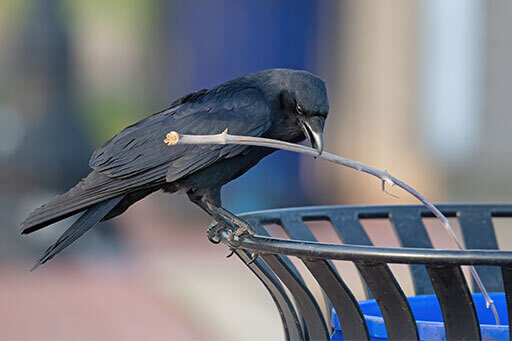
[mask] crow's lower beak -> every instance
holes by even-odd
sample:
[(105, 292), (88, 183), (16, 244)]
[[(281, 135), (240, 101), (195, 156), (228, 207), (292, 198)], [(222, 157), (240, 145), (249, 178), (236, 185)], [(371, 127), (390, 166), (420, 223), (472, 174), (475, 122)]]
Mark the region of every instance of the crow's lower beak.
[(325, 119), (321, 117), (317, 116), (312, 117), (307, 119), (303, 121), (303, 129), (306, 136), (312, 147), (318, 151), (318, 155), (322, 154), (323, 148), (323, 130)]

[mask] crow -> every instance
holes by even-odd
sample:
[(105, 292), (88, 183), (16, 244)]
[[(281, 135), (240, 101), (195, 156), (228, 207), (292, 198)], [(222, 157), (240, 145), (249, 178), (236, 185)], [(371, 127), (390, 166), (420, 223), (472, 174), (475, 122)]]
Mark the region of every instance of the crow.
[(247, 231), (247, 224), (221, 206), (221, 186), (242, 175), (276, 149), (254, 146), (232, 145), (180, 145), (169, 147), (164, 142), (167, 133), (172, 130), (182, 134), (204, 135), (221, 133), (227, 129), (230, 134), (270, 138), (295, 143), (308, 139), (312, 147), (321, 153), (323, 148), (322, 133), (329, 109), (325, 84), (320, 78), (306, 71), (286, 69), (269, 69), (240, 77), (211, 88), (192, 93), (173, 102), (170, 107), (127, 127), (94, 152), (89, 162), (92, 172), (66, 193), (56, 197), (30, 214), (21, 224), (21, 234), (28, 234), (83, 211), (86, 211), (40, 258), (33, 269), (48, 261), (99, 222), (113, 218), (125, 212), (131, 205), (158, 190), (170, 193), (185, 191), (191, 201), (200, 207), (218, 222)]

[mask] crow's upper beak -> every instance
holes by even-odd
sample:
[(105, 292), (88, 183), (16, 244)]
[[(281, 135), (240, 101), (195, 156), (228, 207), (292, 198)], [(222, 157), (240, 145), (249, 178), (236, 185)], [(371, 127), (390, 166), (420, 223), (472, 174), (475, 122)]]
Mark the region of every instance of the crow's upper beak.
[(322, 154), (323, 148), (323, 131), (325, 120), (323, 117), (317, 116), (313, 116), (302, 121), (303, 127), (304, 132), (312, 147), (318, 151), (318, 155)]

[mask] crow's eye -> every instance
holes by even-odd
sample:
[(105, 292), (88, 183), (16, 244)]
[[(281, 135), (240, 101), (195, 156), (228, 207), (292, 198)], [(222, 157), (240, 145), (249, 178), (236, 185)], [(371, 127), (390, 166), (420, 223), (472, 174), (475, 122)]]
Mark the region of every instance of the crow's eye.
[(298, 114), (303, 114), (303, 109), (301, 105), (299, 104), (296, 105), (296, 110)]

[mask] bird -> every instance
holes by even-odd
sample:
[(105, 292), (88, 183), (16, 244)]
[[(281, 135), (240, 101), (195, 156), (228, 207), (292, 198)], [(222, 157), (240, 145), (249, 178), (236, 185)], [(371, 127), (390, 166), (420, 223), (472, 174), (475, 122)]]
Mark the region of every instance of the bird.
[(182, 134), (203, 135), (223, 133), (227, 128), (230, 134), (269, 138), (295, 143), (301, 142), (307, 139), (320, 155), (323, 149), (323, 131), (329, 108), (326, 86), (322, 79), (308, 71), (287, 69), (267, 69), (242, 76), (213, 87), (189, 94), (172, 102), (168, 108), (145, 118), (127, 127), (105, 143), (92, 154), (89, 164), (92, 171), (70, 190), (36, 209), (21, 223), (21, 234), (29, 234), (73, 215), (84, 212), (44, 253), (34, 266), (32, 270), (47, 262), (99, 222), (111, 219), (123, 213), (134, 203), (159, 190), (169, 193), (185, 192), (190, 200), (218, 222), (244, 232), (250, 229), (244, 221), (221, 206), (221, 186), (239, 177), (276, 149), (265, 147), (225, 144), (167, 146), (164, 142), (167, 133), (172, 130)]

